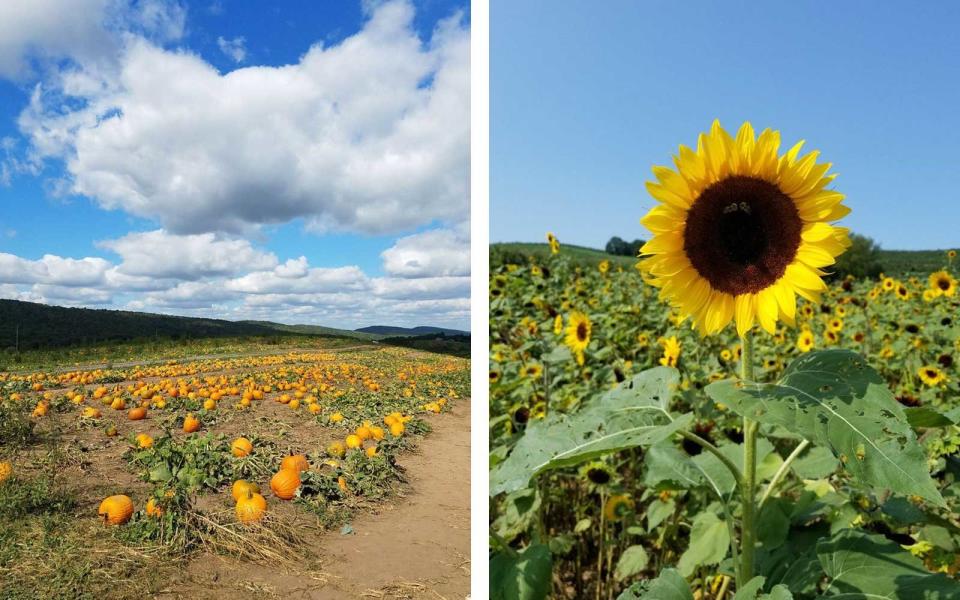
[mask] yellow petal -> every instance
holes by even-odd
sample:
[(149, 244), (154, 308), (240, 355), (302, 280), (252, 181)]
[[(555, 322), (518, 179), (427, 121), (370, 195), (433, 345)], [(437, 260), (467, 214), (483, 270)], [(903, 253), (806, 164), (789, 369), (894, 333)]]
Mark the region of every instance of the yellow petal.
[(755, 296), (752, 294), (742, 294), (735, 297), (735, 317), (738, 336), (742, 337), (751, 329), (754, 323), (755, 313)]

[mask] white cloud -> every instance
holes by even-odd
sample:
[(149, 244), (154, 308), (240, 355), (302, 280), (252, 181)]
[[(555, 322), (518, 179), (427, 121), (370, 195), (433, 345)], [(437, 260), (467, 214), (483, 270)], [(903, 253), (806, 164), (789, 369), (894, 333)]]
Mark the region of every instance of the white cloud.
[(109, 262), (100, 258), (69, 259), (53, 255), (45, 255), (39, 260), (30, 260), (6, 253), (0, 253), (0, 279), (6, 283), (33, 284), (48, 284), (64, 286), (92, 286), (103, 284), (105, 280), (105, 273), (111, 266)]
[[(335, 46), (314, 45), (296, 64), (278, 67), (247, 67), (222, 74), (194, 54), (164, 50), (138, 37), (131, 38), (120, 58), (121, 68), (115, 78), (107, 74), (100, 86), (87, 79), (90, 73), (72, 75), (69, 88), (39, 89), (19, 120), (37, 158), (64, 158), (71, 192), (89, 196), (103, 207), (158, 220), (168, 231), (183, 233), (248, 231), (252, 227), (302, 218), (313, 231), (340, 230), (373, 233), (399, 232), (435, 221), (461, 221), (468, 212), (469, 126), (469, 34), (458, 18), (441, 22), (427, 44), (420, 40), (412, 26), (413, 7), (394, 0), (376, 8), (361, 31)], [(76, 110), (65, 108), (64, 95), (74, 96)]]
[(419, 299), (434, 298), (443, 299), (469, 296), (470, 290), (470, 276), (463, 277), (399, 278), (381, 278), (373, 279), (373, 293), (379, 297), (397, 299)]
[(187, 280), (273, 268), (278, 262), (275, 255), (255, 249), (248, 240), (219, 238), (213, 233), (186, 235), (175, 235), (162, 230), (132, 233), (121, 238), (99, 242), (99, 246), (113, 251), (121, 256), (122, 262), (117, 269), (125, 275), (183, 279)]
[(401, 238), (390, 248), (381, 254), (384, 261), (384, 270), (391, 275), (401, 277), (460, 276), (470, 274), (470, 244), (467, 227), (461, 227), (456, 230), (433, 230)]
[(0, 4), (0, 78), (21, 79), (35, 74), (31, 61), (49, 62), (67, 59), (90, 68), (103, 68), (116, 57), (122, 32), (134, 32), (161, 41), (177, 40), (183, 35), (186, 11), (177, 1), (170, 0), (4, 0)]
[(237, 63), (243, 63), (246, 57), (245, 39), (242, 35), (229, 40), (221, 36), (217, 38), (218, 47), (223, 53)]
[(349, 290), (362, 291), (368, 288), (370, 282), (360, 268), (353, 266), (330, 268), (309, 268), (301, 277), (289, 277), (288, 262), (273, 271), (262, 271), (250, 273), (238, 278), (227, 281), (226, 284), (232, 291), (252, 294), (283, 293), (326, 293)]

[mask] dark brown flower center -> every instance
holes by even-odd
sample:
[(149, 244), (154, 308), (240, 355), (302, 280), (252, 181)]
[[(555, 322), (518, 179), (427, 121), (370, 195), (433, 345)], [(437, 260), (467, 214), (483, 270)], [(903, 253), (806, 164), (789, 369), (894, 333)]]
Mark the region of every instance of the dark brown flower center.
[(940, 278), (937, 280), (937, 284), (940, 290), (946, 291), (948, 290), (950, 286), (950, 282), (945, 278)]
[(684, 238), (684, 251), (698, 273), (708, 281), (714, 289), (734, 295), (759, 292), (778, 280), (795, 257), (800, 244), (802, 222), (794, 202), (775, 185), (760, 179), (746, 176), (733, 176), (711, 185), (700, 194), (688, 212)]
[(582, 342), (586, 340), (588, 335), (587, 326), (585, 322), (580, 322), (577, 327), (576, 332), (578, 341)]

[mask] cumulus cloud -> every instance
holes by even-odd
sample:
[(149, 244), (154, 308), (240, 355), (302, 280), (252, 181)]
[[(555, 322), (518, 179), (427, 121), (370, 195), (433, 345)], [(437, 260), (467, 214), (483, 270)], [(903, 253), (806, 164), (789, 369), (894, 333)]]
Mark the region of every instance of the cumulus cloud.
[(466, 226), (454, 230), (439, 229), (400, 238), (393, 246), (382, 253), (385, 271), (394, 276), (405, 277), (461, 276), (470, 274), (470, 243)]
[(93, 286), (105, 283), (105, 273), (112, 266), (109, 262), (100, 258), (71, 259), (48, 254), (37, 260), (30, 260), (6, 253), (0, 253), (0, 281), (7, 283), (34, 284), (48, 284), (64, 286)]
[(187, 10), (177, 2), (170, 0), (5, 0), (0, 3), (0, 78), (22, 79), (34, 73), (32, 62), (46, 62), (67, 59), (76, 64), (102, 69), (114, 59), (121, 43), (118, 32), (133, 32), (162, 41), (177, 40), (183, 35)]
[[(170, 46), (185, 36), (187, 12), (184, 0), (0, 0), (0, 77), (30, 83), (29, 103), (16, 120), (23, 139), (0, 138), (0, 186), (21, 174), (40, 176), (50, 161), (64, 168), (46, 184), (58, 193), (85, 195), (100, 207), (151, 220), (157, 228), (96, 242), (111, 258), (45, 256), (36, 260), (0, 253), (0, 297), (67, 305), (85, 305), (234, 319), (261, 319), (352, 327), (375, 324), (468, 326), (469, 304), (469, 30), (460, 14), (450, 16), (423, 40), (413, 26), (414, 7), (406, 0), (364, 0), (362, 30), (331, 46), (319, 41), (291, 65), (247, 66), (222, 73), (192, 51)], [(383, 277), (372, 277), (356, 266), (320, 266), (303, 256), (281, 259), (251, 241), (297, 218), (310, 233), (339, 232), (404, 235), (430, 225), (435, 228), (402, 237), (381, 253)], [(218, 38), (218, 48), (238, 64), (248, 61), (244, 37)]]
[(209, 276), (228, 275), (255, 270), (271, 269), (279, 262), (274, 254), (255, 249), (248, 240), (219, 238), (213, 233), (186, 235), (175, 235), (162, 230), (132, 233), (118, 239), (99, 242), (99, 246), (110, 250), (121, 256), (122, 261), (117, 270), (124, 275), (184, 279), (191, 280)]
[(380, 234), (407, 230), (430, 222), (460, 220), (468, 213), (469, 123), (469, 34), (458, 15), (440, 23), (427, 43), (421, 40), (412, 26), (413, 7), (396, 0), (377, 7), (359, 32), (334, 46), (313, 45), (296, 64), (277, 67), (250, 66), (222, 74), (198, 56), (185, 51), (166, 50), (140, 37), (130, 37), (120, 59), (120, 73), (98, 85), (80, 75), (60, 89), (37, 91), (19, 120), (37, 158), (60, 158), (66, 162), (69, 190), (92, 198), (103, 207), (157, 220), (172, 233), (243, 232), (257, 226), (302, 218), (312, 231), (338, 230)]
[(245, 39), (242, 35), (231, 39), (227, 39), (219, 35), (217, 42), (219, 49), (227, 56), (237, 63), (243, 63), (246, 57)]

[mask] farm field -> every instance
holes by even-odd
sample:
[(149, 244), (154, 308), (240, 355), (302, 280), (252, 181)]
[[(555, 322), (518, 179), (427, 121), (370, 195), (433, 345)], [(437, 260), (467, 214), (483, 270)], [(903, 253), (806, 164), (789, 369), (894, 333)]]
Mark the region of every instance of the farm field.
[[(492, 245), (490, 281), (490, 478), (491, 590), (495, 597), (727, 599), (733, 597), (737, 564), (738, 485), (721, 460), (743, 468), (745, 394), (728, 384), (742, 373), (742, 347), (735, 326), (703, 337), (666, 304), (629, 259), (621, 260), (555, 242), (555, 253), (545, 244)], [(902, 276), (831, 282), (818, 303), (798, 299), (795, 328), (777, 322), (773, 335), (756, 328), (752, 338), (753, 383), (770, 394), (766, 411), (758, 409), (757, 488), (765, 491), (757, 521), (756, 574), (764, 576), (736, 598), (892, 598), (960, 598), (960, 306), (956, 260), (939, 251), (930, 270)], [(810, 407), (791, 413), (774, 401), (805, 393), (838, 411), (833, 416)], [(860, 578), (838, 566), (845, 561), (871, 573)], [(787, 427), (802, 427), (809, 423), (808, 442)], [(844, 422), (854, 422), (870, 435), (846, 429)], [(889, 596), (866, 593), (879, 584)]]
[[(111, 363), (96, 364), (96, 356), (25, 353), (16, 370), (0, 372), (0, 598), (217, 598), (254, 592), (259, 597), (378, 598), (464, 597), (469, 589), (469, 361), (458, 357), (348, 340), (290, 337), (268, 344), (242, 338), (193, 341), (187, 349), (163, 342), (129, 361), (117, 350)], [(41, 361), (43, 370), (26, 368)]]

